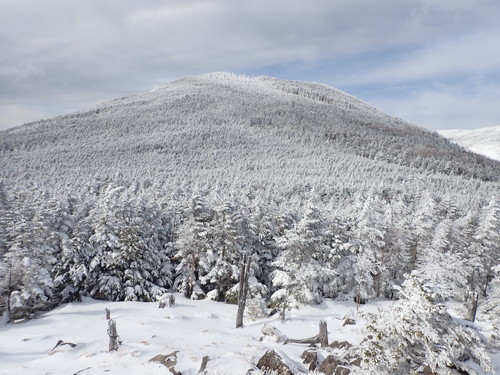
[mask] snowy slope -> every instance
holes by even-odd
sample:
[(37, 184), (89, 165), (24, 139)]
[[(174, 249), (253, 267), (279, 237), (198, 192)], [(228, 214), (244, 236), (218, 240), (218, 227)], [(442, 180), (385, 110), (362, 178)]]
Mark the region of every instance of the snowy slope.
[[(83, 369), (89, 369), (78, 373), (84, 375), (109, 373), (114, 374), (168, 374), (166, 367), (147, 361), (158, 354), (168, 354), (178, 350), (178, 363), (175, 369), (185, 374), (195, 374), (200, 367), (202, 359), (207, 354), (210, 358), (207, 367), (207, 374), (245, 374), (269, 348), (285, 353), (301, 369), (299, 356), (307, 349), (307, 345), (277, 343), (270, 340), (259, 341), (263, 324), (268, 323), (279, 329), (283, 334), (293, 338), (303, 338), (317, 335), (319, 319), (326, 319), (330, 332), (330, 340), (347, 340), (357, 344), (361, 339), (357, 326), (341, 327), (343, 315), (355, 316), (355, 306), (351, 303), (339, 303), (327, 302), (316, 308), (309, 307), (302, 310), (293, 310), (289, 315), (290, 319), (283, 325), (276, 316), (256, 321), (245, 319), (245, 328), (234, 329), (237, 306), (210, 301), (191, 301), (178, 295), (176, 304), (172, 308), (158, 309), (156, 303), (118, 302), (114, 303), (90, 300), (80, 303), (67, 304), (30, 322), (6, 325), (0, 328), (0, 374), (72, 374)], [(110, 308), (112, 317), (117, 321), (117, 330), (124, 343), (116, 353), (107, 352), (108, 340), (104, 308)], [(74, 349), (64, 345), (50, 352), (59, 339), (78, 344)], [(376, 310), (377, 303), (368, 306), (371, 311)]]
[[(210, 301), (191, 301), (177, 294), (177, 303), (172, 308), (158, 309), (156, 303), (87, 301), (64, 305), (32, 321), (0, 327), (0, 375), (77, 374), (86, 375), (107, 373), (125, 375), (170, 373), (163, 365), (149, 362), (154, 356), (178, 351), (175, 369), (184, 375), (197, 374), (204, 356), (210, 356), (205, 374), (246, 374), (248, 370), (254, 368), (258, 360), (268, 349), (272, 349), (288, 358), (291, 365), (298, 374), (308, 374), (307, 368), (301, 363), (300, 356), (309, 345), (277, 343), (269, 339), (260, 340), (262, 327), (267, 323), (277, 328), (289, 338), (304, 338), (314, 336), (318, 331), (318, 322), (322, 319), (328, 323), (329, 342), (345, 340), (357, 345), (362, 339), (363, 327), (359, 313), (374, 312), (381, 306), (390, 305), (390, 301), (376, 301), (360, 307), (358, 314), (354, 303), (327, 301), (316, 307), (308, 307), (290, 312), (285, 323), (280, 323), (277, 316), (252, 321), (245, 317), (245, 328), (234, 329), (236, 306)], [(117, 329), (123, 343), (117, 352), (108, 353), (107, 324), (104, 311), (108, 307), (117, 324)], [(78, 344), (73, 348), (66, 345), (51, 351), (59, 339)], [(342, 326), (345, 315), (356, 319), (359, 324)], [(500, 355), (493, 358), (497, 373), (500, 369)], [(325, 357), (329, 352), (323, 351)]]
[(476, 153), (484, 155), (492, 159), (499, 160), (500, 162), (500, 126), (491, 127), (471, 130), (460, 129), (440, 130), (438, 133), (458, 144)]

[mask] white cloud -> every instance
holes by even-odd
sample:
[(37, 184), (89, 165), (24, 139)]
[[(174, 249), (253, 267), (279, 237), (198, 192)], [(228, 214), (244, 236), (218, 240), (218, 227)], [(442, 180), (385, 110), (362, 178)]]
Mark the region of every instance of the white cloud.
[(435, 79), (444, 80), (459, 76), (464, 77), (484, 76), (494, 73), (500, 73), (500, 51), (498, 47), (500, 42), (500, 29), (489, 33), (483, 32), (446, 39), (412, 51), (391, 62), (364, 72), (358, 72), (354, 75), (341, 78), (343, 82), (349, 82), (349, 84), (392, 84), (396, 82), (409, 82), (423, 80), (431, 80)]
[[(90, 97), (96, 93), (110, 97), (148, 90), (162, 80), (210, 71), (250, 71), (301, 61), (309, 68), (317, 62), (370, 52), (424, 46), (411, 58), (391, 68), (357, 75), (376, 84), (389, 78), (394, 81), (442, 74), (458, 58), (463, 69), (489, 69), (498, 62), (497, 48), (492, 48), (498, 35), (488, 38), (488, 31), (481, 34), (480, 30), (490, 30), (497, 27), (500, 4), (497, 0), (455, 0), (451, 2), (428, 0), (355, 0), (351, 1), (259, 0), (246, 1), (222, 0), (144, 0), (95, 0), (77, 1), (55, 0), (1, 0), (0, 5), (0, 105), (14, 103), (20, 107), (39, 102), (73, 101), (70, 106), (78, 107), (78, 95)], [(482, 56), (480, 62), (463, 56), (473, 48), (476, 57)], [(344, 80), (361, 81), (355, 76), (345, 75)], [(295, 79), (302, 79), (298, 70)], [(453, 37), (456, 42), (446, 42)], [(444, 46), (448, 51), (439, 51)]]

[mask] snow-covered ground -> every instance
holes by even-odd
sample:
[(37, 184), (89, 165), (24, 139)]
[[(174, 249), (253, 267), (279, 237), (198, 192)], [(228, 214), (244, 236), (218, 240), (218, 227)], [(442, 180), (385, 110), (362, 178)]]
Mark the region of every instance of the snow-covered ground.
[(438, 133), (456, 143), (476, 153), (481, 154), (500, 161), (500, 126), (491, 127), (471, 130), (458, 129), (442, 130), (438, 131)]
[[(262, 326), (267, 323), (279, 329), (284, 336), (297, 339), (311, 337), (318, 333), (318, 326), (321, 318), (328, 323), (329, 342), (346, 340), (356, 345), (362, 338), (363, 326), (353, 303), (328, 301), (318, 306), (288, 312), (286, 323), (280, 323), (278, 315), (253, 321), (245, 316), (245, 328), (234, 329), (237, 306), (209, 301), (192, 301), (177, 295), (175, 305), (171, 308), (159, 309), (157, 303), (86, 301), (64, 305), (32, 321), (6, 325), (0, 328), (0, 374), (38, 375), (43, 374), (77, 374), (81, 375), (98, 374), (169, 374), (168, 368), (148, 360), (159, 354), (165, 355), (178, 351), (175, 369), (185, 375), (197, 374), (204, 356), (209, 356), (205, 374), (246, 374), (266, 351), (271, 348), (288, 358), (293, 364), (297, 373), (307, 374), (306, 367), (300, 363), (300, 355), (307, 349), (307, 345), (277, 343), (267, 338), (260, 342)], [(116, 352), (108, 352), (107, 322), (105, 318), (105, 308), (109, 308), (123, 343)], [(360, 312), (375, 312), (378, 307), (392, 303), (388, 301), (380, 301), (360, 306)], [(355, 318), (359, 324), (342, 326), (345, 316)], [(64, 345), (51, 350), (59, 340), (75, 343), (76, 347)], [(500, 356), (496, 355), (494, 361), (495, 370), (500, 374)]]

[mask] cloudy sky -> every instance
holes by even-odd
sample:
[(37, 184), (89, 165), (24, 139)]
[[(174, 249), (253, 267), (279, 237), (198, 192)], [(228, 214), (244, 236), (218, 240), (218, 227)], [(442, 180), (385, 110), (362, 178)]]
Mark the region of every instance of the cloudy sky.
[(500, 125), (500, 0), (173, 0), (0, 0), (0, 130), (23, 123), (87, 108), (103, 101), (126, 95), (148, 91), (162, 83), (186, 76), (215, 71), (227, 71), (250, 75), (267, 75), (281, 78), (319, 82), (342, 89), (388, 113), (430, 129), (473, 128)]

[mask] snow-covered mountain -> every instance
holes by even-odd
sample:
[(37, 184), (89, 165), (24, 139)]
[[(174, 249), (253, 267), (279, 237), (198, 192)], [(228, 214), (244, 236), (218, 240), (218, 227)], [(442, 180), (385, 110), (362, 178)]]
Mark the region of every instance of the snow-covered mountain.
[[(381, 298), (405, 300), (369, 322), (370, 336), (353, 350), (364, 358), (360, 366), (351, 366), (352, 356), (341, 359), (355, 372), (407, 374), (426, 364), (435, 369), (446, 368), (456, 374), (478, 366), (489, 369), (483, 346), (487, 339), (477, 336), (476, 329), (447, 313), (445, 303), (452, 305), (456, 315), (477, 321), (492, 332), (490, 346), (499, 335), (497, 321), (500, 291), (498, 260), (500, 256), (500, 163), (468, 151), (443, 137), (387, 115), (342, 91), (315, 83), (285, 81), (267, 77), (249, 78), (226, 73), (214, 73), (180, 79), (144, 94), (112, 100), (90, 110), (30, 124), (0, 133), (0, 313), (4, 321), (35, 318), (40, 312), (89, 297), (111, 301), (154, 301), (166, 293), (179, 292), (191, 299), (209, 299), (234, 303), (243, 298), (240, 291), (245, 289), (254, 310), (272, 309), (283, 310), (330, 301), (372, 304)], [(388, 357), (388, 364), (368, 359)], [(125, 356), (144, 355), (134, 349)], [(13, 352), (6, 360), (16, 362)], [(473, 344), (454, 346), (456, 341)]]
[[(483, 181), (499, 181), (500, 165), (467, 152), (432, 133), (385, 114), (344, 92), (319, 84), (279, 80), (266, 77), (249, 78), (226, 73), (214, 73), (182, 79), (169, 83), (151, 92), (104, 103), (88, 111), (42, 121), (2, 132), (0, 140), (1, 179), (16, 186), (33, 184), (54, 188), (86, 185), (92, 182), (119, 178), (128, 181), (147, 181), (182, 190), (219, 188), (220, 193), (252, 189), (267, 196), (290, 197), (306, 189), (327, 196), (345, 189), (365, 189), (366, 185), (382, 184), (388, 189), (418, 192), (421, 183), (442, 193), (443, 184), (455, 194), (469, 187), (460, 180), (473, 177)], [(463, 191), (463, 197), (470, 196), (470, 192)]]
[(439, 130), (438, 133), (458, 144), (476, 153), (484, 155), (492, 159), (500, 161), (500, 126), (490, 127), (470, 130), (462, 129)]

